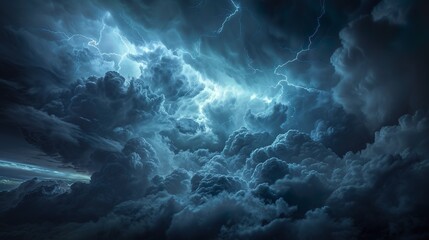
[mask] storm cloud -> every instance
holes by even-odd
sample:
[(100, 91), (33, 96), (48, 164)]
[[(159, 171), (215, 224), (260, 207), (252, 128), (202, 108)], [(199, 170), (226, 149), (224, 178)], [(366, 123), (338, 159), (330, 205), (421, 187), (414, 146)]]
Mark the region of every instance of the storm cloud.
[(192, 1), (34, 1), (2, 3), (0, 22), (0, 130), (0, 188), (10, 190), (0, 192), (0, 239), (367, 239), (429, 239), (429, 122), (427, 70), (428, 4), (423, 1), (380, 0), (350, 1), (323, 0), (319, 1)]

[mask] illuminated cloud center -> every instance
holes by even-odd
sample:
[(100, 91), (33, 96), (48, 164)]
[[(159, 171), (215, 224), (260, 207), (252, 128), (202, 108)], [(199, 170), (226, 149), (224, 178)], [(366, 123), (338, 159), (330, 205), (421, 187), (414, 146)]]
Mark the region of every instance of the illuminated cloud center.
[(429, 21), (424, 21), (429, 5), (422, 1), (379, 0), (330, 2), (320, 1), (52, 1), (46, 4), (31, 0), (4, 1), (0, 46), (0, 111), (2, 123), (0, 127), (0, 239), (278, 239), (429, 239), (429, 189), (423, 184), (429, 182), (429, 122), (427, 85), (429, 48), (425, 47), (429, 37), (422, 34), (422, 29), (429, 29)]
[[(177, 100), (178, 107), (178, 111), (172, 115), (177, 119), (184, 118), (190, 118), (201, 124), (207, 125), (209, 120), (205, 113), (205, 109), (214, 104), (222, 104), (230, 100), (234, 100), (241, 104), (250, 104), (259, 106), (262, 109), (273, 102), (273, 98), (262, 95), (249, 89), (245, 89), (233, 80), (223, 84), (216, 83), (194, 68), (184, 60), (184, 56), (190, 53), (183, 49), (177, 49), (173, 50), (169, 49), (160, 41), (155, 41), (148, 43), (142, 41), (140, 45), (136, 45), (130, 42), (121, 32), (116, 26), (110, 26), (105, 23), (111, 16), (107, 12), (98, 27), (99, 30), (97, 34), (88, 34), (78, 33), (72, 34), (61, 32), (49, 31), (63, 37), (62, 41), (78, 50), (88, 49), (98, 57), (98, 61), (102, 62), (107, 68), (98, 69), (101, 76), (105, 70), (114, 70), (118, 72), (129, 79), (134, 78), (140, 78), (147, 70), (150, 60), (150, 55), (161, 53), (180, 60), (182, 69), (181, 74), (187, 78), (194, 85), (202, 86), (202, 90), (197, 95), (184, 99)], [(245, 114), (241, 112), (239, 114)]]

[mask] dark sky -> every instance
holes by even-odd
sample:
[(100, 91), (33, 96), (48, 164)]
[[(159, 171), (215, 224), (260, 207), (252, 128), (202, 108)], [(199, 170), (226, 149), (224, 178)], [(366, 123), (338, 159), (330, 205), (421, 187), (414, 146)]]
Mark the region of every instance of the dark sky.
[(429, 4), (424, 0), (165, 0), (80, 1), (16, 0), (0, 4), (0, 192), (0, 239), (429, 239), (429, 234), (429, 59)]

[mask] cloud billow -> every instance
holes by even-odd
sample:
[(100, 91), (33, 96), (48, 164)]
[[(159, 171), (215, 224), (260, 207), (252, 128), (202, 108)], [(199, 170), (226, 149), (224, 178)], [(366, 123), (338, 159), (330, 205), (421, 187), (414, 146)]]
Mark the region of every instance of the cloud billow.
[[(9, 3), (19, 13), (14, 16), (2, 10), (0, 77), (1, 130), (13, 125), (23, 140), (43, 153), (40, 158), (51, 157), (58, 163), (91, 176), (89, 181), (71, 183), (57, 179), (29, 179), (13, 190), (0, 192), (0, 238), (9, 239), (298, 239), (370, 239), (375, 238), (428, 239), (429, 192), (426, 186), (429, 180), (429, 117), (425, 97), (425, 53), (423, 28), (428, 24), (423, 1), (409, 3), (393, 0), (378, 1), (326, 1), (319, 31), (315, 35), (313, 47), (283, 69), (289, 78), (280, 80), (272, 69), (304, 46), (320, 12), (321, 4), (312, 2), (202, 1), (129, 2), (97, 1), (79, 4), (62, 1), (36, 6), (35, 1), (18, 11), (17, 3)], [(233, 13), (234, 3), (238, 4), (236, 15), (226, 21), (222, 32), (216, 32), (225, 16)], [(82, 36), (71, 40), (63, 37), (77, 32)], [(2, 142), (15, 139), (4, 133), (0, 137)], [(28, 159), (33, 164), (47, 165), (41, 160)], [(33, 21), (24, 20), (25, 12)], [(297, 24), (298, 15), (303, 23)]]

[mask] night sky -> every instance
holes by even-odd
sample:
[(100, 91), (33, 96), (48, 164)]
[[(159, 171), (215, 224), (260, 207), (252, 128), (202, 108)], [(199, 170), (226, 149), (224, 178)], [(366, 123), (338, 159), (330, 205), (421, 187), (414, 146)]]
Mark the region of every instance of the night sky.
[(425, 0), (96, 0), (13, 0), (0, 3), (0, 239), (259, 239), (429, 239), (429, 2)]

